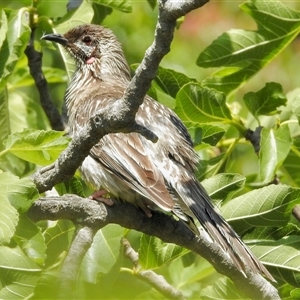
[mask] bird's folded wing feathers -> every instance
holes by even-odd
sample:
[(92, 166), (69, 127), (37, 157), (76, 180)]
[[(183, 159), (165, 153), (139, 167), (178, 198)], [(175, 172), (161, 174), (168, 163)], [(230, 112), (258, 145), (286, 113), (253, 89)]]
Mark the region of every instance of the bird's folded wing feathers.
[(161, 173), (148, 157), (145, 147), (141, 141), (139, 135), (135, 133), (126, 134), (120, 133), (107, 135), (103, 138), (100, 143), (96, 145), (91, 149), (90, 154), (93, 158), (100, 162), (108, 171), (123, 180), (129, 188), (130, 188), (153, 201), (157, 206), (166, 211), (171, 211), (174, 206), (174, 202), (170, 195), (166, 186), (165, 181)]

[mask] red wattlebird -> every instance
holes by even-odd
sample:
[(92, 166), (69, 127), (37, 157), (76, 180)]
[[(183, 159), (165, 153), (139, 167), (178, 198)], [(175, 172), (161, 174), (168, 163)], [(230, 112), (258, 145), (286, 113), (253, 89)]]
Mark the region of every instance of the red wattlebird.
[[(152, 210), (157, 209), (174, 214), (188, 226), (195, 234), (200, 234), (193, 220), (198, 220), (211, 237), (230, 257), (241, 272), (247, 267), (256, 273), (261, 273), (270, 279), (275, 280), (224, 219), (214, 209), (208, 195), (196, 178), (195, 171), (199, 159), (193, 148), (193, 144), (186, 128), (175, 113), (150, 97), (146, 96), (136, 115), (136, 122), (144, 126), (157, 135), (158, 143), (153, 143), (137, 133), (118, 133), (105, 135), (90, 151), (89, 155), (83, 162), (80, 168), (83, 178), (96, 190), (105, 189), (114, 196), (139, 207), (150, 217)], [(94, 113), (98, 110), (121, 98), (130, 80), (130, 72), (120, 44), (111, 30), (95, 25), (81, 25), (69, 31), (63, 35), (57, 34), (45, 34), (42, 39), (53, 41), (63, 45), (66, 50), (75, 60), (77, 68), (67, 89), (65, 99), (68, 111), (70, 132), (71, 136), (76, 136)]]

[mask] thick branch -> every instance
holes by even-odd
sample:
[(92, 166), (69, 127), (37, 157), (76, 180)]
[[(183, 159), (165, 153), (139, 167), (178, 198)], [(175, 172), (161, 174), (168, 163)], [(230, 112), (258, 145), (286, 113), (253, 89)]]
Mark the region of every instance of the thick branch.
[(28, 45), (26, 49), (25, 48), (25, 53), (28, 59), (28, 64), (31, 76), (34, 80), (39, 93), (41, 105), (50, 123), (52, 129), (60, 131), (64, 130), (64, 125), (62, 121), (61, 117), (57, 109), (54, 105), (49, 93), (48, 84), (46, 80), (42, 71), (42, 53), (35, 50), (34, 45), (34, 34), (35, 30), (33, 27), (31, 34), (30, 40)]
[(247, 278), (242, 276), (228, 256), (224, 253), (216, 243), (212, 243), (206, 238), (204, 233), (201, 237), (197, 237), (181, 222), (177, 221), (173, 218), (162, 213), (154, 212), (152, 217), (148, 218), (141, 210), (127, 203), (115, 203), (112, 207), (108, 207), (101, 203), (94, 201), (85, 199), (72, 195), (66, 195), (62, 197), (45, 198), (35, 202), (29, 212), (29, 216), (33, 221), (46, 220), (68, 219), (83, 226), (87, 226), (96, 230), (110, 223), (115, 223), (127, 228), (138, 230), (147, 234), (156, 236), (166, 242), (174, 243), (180, 245), (197, 253), (209, 261), (219, 273), (223, 274), (230, 278), (234, 283), (239, 291), (246, 296), (255, 299), (280, 299), (277, 290), (266, 280), (261, 276), (250, 271), (246, 271)]
[(76, 291), (76, 287), (77, 281), (76, 281), (79, 269), (83, 258), (87, 251), (91, 246), (96, 231), (87, 226), (78, 229), (74, 239), (68, 252), (68, 254), (63, 264), (60, 272), (59, 285), (58, 293), (59, 299), (65, 299), (71, 296), (69, 292)]

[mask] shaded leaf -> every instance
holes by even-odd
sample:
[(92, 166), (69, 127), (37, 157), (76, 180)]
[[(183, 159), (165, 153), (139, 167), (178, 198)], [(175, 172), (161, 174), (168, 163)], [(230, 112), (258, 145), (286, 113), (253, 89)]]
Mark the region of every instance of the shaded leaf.
[(188, 123), (185, 123), (191, 136), (193, 142), (196, 149), (197, 150), (199, 150), (199, 148), (206, 147), (207, 143), (208, 144), (212, 146), (215, 146), (225, 134), (225, 130), (222, 128), (218, 126), (209, 124), (202, 124), (198, 126), (193, 126), (192, 124), (191, 128)]
[(162, 242), (159, 238), (142, 234), (140, 242), (140, 247), (138, 251), (139, 255), (139, 262), (144, 269), (154, 269), (164, 265), (181, 256), (189, 252), (189, 251), (184, 248), (174, 244)]
[(268, 116), (280, 113), (281, 112), (277, 109), (279, 106), (286, 105), (287, 100), (283, 92), (282, 87), (280, 84), (273, 82), (269, 83), (266, 83), (265, 87), (257, 92), (249, 92), (244, 95), (244, 101), (247, 107), (252, 114), (257, 119), (261, 115), (268, 115)]
[(245, 300), (246, 298), (238, 294), (234, 285), (228, 278), (220, 278), (211, 285), (208, 286), (201, 290), (201, 299), (231, 299), (241, 299)]
[(46, 253), (47, 257), (45, 263), (46, 266), (50, 266), (63, 258), (61, 256), (64, 251), (67, 251), (73, 238), (74, 229), (74, 225), (71, 221), (65, 220), (59, 220), (54, 222), (46, 229), (44, 233), (45, 243), (47, 248)]

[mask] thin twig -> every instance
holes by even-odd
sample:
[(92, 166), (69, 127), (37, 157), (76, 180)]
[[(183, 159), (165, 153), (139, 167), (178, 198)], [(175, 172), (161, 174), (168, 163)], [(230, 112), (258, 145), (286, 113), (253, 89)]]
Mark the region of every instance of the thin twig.
[(122, 238), (122, 243), (124, 247), (125, 252), (125, 256), (130, 260), (131, 260), (136, 270), (134, 274), (136, 277), (150, 285), (164, 296), (169, 299), (175, 299), (184, 300), (182, 292), (178, 290), (173, 287), (167, 282), (163, 276), (157, 274), (151, 270), (141, 270), (141, 266), (139, 265), (138, 258), (138, 254), (131, 246), (129, 242), (126, 238)]

